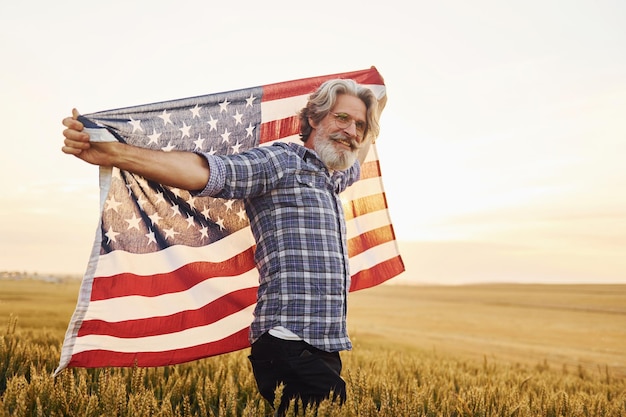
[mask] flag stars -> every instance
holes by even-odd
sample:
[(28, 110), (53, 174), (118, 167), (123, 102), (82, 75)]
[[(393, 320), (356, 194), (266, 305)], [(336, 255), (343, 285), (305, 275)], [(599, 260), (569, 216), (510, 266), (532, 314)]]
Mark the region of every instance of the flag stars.
[(163, 110), (163, 112), (161, 115), (157, 116), (162, 119), (164, 123), (164, 126), (167, 126), (168, 123), (173, 124), (170, 118), (171, 114), (166, 111), (168, 110)]
[(228, 132), (228, 131), (227, 127), (224, 131), (224, 133), (220, 135), (222, 137), (223, 141), (224, 142), (229, 143), (230, 139), (231, 132)]
[(231, 211), (232, 209), (233, 203), (234, 205), (235, 200), (226, 200), (224, 203), (225, 206), (227, 211)]
[(120, 202), (116, 201), (115, 196), (111, 196), (111, 198), (107, 200), (106, 201), (106, 210), (113, 210), (118, 213), (118, 209), (121, 204), (122, 206), (122, 202)]
[(108, 239), (108, 242), (106, 243), (116, 242), (116, 238), (120, 233), (113, 231), (112, 227), (109, 227), (109, 229), (105, 234), (105, 235)]
[(165, 202), (165, 201), (164, 197), (163, 192), (158, 192), (155, 194), (157, 199), (155, 203), (157, 204), (161, 202)]
[(195, 108), (189, 109), (192, 114), (192, 118), (200, 117), (200, 114), (199, 114), (201, 107), (196, 104)]
[(173, 212), (172, 216), (176, 216), (177, 215), (182, 216), (182, 213), (181, 215), (180, 210), (178, 205), (172, 205), (170, 208)]
[(250, 137), (253, 136), (253, 132), (255, 128), (255, 126), (254, 126), (250, 123), (248, 127), (245, 129), (247, 133), (246, 136), (246, 137)]
[(243, 208), (239, 208), (241, 209), (236, 213), (240, 220), (242, 221), (246, 221), (247, 219), (247, 215), (244, 209)]
[(172, 228), (169, 229), (163, 229), (166, 239), (169, 238), (175, 238), (175, 235), (177, 235), (181, 233), (177, 232)]
[(149, 140), (148, 144), (155, 143), (153, 144), (158, 144), (158, 141), (162, 133), (158, 133), (154, 130), (153, 129), (153, 133), (149, 135), (148, 134)]
[(233, 151), (234, 154), (239, 153), (240, 147), (241, 149), (242, 144), (238, 143), (240, 142), (238, 140), (237, 143), (231, 147)]
[(181, 139), (183, 139), (186, 137), (190, 137), (189, 130), (190, 132), (191, 126), (187, 126), (185, 122), (183, 122), (183, 127), (180, 128), (179, 130), (180, 130), (182, 135)]
[(201, 150), (203, 146), (205, 139), (201, 137), (201, 136), (199, 133), (197, 140), (196, 139), (193, 143), (195, 144), (195, 150)]
[(239, 113), (238, 109), (235, 114), (232, 116), (235, 120), (235, 125), (242, 124), (242, 120), (243, 114)]
[(195, 223), (195, 220), (193, 216), (188, 214), (187, 217), (186, 221), (188, 225), (187, 228), (193, 227)]
[(150, 229), (148, 234), (147, 232), (145, 235), (148, 239), (148, 245), (151, 243), (157, 244), (157, 243), (154, 232)]
[(128, 230), (135, 228), (138, 230), (140, 230), (139, 223), (140, 225), (141, 219), (141, 218), (136, 217), (136, 215), (134, 212), (132, 218), (128, 219), (125, 219), (125, 220), (129, 225), (127, 229)]
[(133, 133), (137, 130), (143, 132), (143, 128), (142, 130), (140, 123), (142, 122), (139, 120), (134, 120), (131, 115), (129, 123), (133, 126), (132, 134)]
[(165, 152), (170, 152), (175, 149), (175, 147), (170, 141), (167, 146), (160, 148)]
[(151, 215), (148, 216), (154, 226), (158, 225), (162, 218), (158, 213), (159, 212), (156, 212)]
[(253, 105), (253, 103), (256, 98), (252, 93), (251, 93), (250, 97), (246, 99), (246, 107), (252, 107)]
[(212, 115), (209, 115), (210, 119), (207, 123), (210, 125), (210, 130), (208, 131), (213, 131), (213, 130), (217, 131), (217, 126), (218, 120), (213, 118)]
[(227, 100), (228, 99), (223, 99), (225, 100), (221, 103), (218, 103), (220, 107), (220, 113), (224, 112), (228, 112), (228, 105), (232, 103)]
[[(196, 198), (186, 190), (163, 186), (139, 176), (131, 176), (114, 168), (113, 173), (113, 183), (117, 188), (107, 196), (104, 202), (103, 224), (100, 233), (104, 251), (121, 249), (126, 245), (131, 245), (140, 253), (150, 253), (177, 244), (200, 246), (212, 241), (216, 234), (230, 233), (248, 224), (248, 218), (243, 203), (239, 200), (204, 198)], [(249, 91), (243, 97), (232, 102), (226, 93), (210, 104), (198, 102), (176, 109), (162, 107), (151, 114), (151, 119), (137, 112), (128, 114), (122, 117), (120, 130), (126, 135), (141, 141), (141, 146), (171, 152), (184, 149), (211, 154), (239, 154), (254, 144), (251, 140), (258, 136), (261, 126), (258, 106), (262, 99)]]

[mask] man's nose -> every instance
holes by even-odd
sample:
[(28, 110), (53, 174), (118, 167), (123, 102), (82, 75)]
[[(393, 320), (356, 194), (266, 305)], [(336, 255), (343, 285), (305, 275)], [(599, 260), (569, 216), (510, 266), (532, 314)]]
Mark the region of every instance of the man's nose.
[(360, 140), (359, 135), (358, 137), (356, 126), (356, 122), (353, 120), (352, 120), (347, 127), (343, 129), (344, 131), (345, 132), (353, 138)]

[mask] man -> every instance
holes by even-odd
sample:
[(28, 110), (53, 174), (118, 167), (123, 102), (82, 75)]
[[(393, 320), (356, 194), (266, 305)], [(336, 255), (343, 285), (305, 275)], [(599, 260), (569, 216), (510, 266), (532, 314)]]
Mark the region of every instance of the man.
[(260, 393), (273, 404), (275, 389), (283, 383), (284, 387), (278, 414), (284, 414), (290, 399), (299, 399), (306, 405), (318, 402), (331, 394), (342, 403), (346, 397), (345, 383), (340, 376), (342, 366), (339, 351), (352, 349), (346, 327), (346, 302), (350, 281), (345, 222), (339, 194), (360, 177), (360, 166), (379, 131), (377, 101), (373, 92), (351, 80), (326, 81), (310, 97), (300, 114), (302, 145), (290, 143), (254, 148), (236, 155), (223, 156), (189, 152), (165, 152), (140, 148), (117, 142), (91, 143), (75, 109), (72, 116), (63, 120), (65, 141), (62, 151), (92, 164), (117, 167), (168, 186), (189, 190), (198, 195), (244, 200), (256, 244), (255, 261), (260, 275), (256, 309), (250, 333), (251, 353), (249, 357)]

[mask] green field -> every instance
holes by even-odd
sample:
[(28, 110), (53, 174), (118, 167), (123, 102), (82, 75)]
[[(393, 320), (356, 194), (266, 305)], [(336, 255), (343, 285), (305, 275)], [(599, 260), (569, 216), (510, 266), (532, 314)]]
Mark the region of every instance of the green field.
[[(318, 408), (317, 416), (626, 416), (626, 285), (533, 285), (404, 286), (384, 285), (349, 295), (349, 328), (356, 349), (342, 354), (349, 393), (348, 402), (341, 408), (328, 402)], [(31, 280), (1, 280), (0, 285), (0, 318), (4, 318), (6, 331), (0, 333), (0, 416), (271, 416), (271, 407), (258, 395), (246, 357), (246, 350), (177, 366), (145, 369), (68, 369), (55, 379), (50, 376), (58, 364), (60, 347), (77, 298), (79, 282), (50, 283)]]

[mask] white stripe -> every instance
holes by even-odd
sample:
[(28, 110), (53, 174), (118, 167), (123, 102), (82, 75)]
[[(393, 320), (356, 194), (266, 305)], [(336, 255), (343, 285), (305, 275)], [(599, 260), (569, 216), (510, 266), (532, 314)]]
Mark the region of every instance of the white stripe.
[(350, 258), (350, 272), (352, 276), (359, 272), (373, 267), (388, 259), (395, 258), (399, 253), (396, 240), (388, 242), (373, 247), (361, 253)]
[(84, 131), (89, 134), (90, 138), (90, 142), (116, 142), (118, 141), (107, 129), (103, 128), (84, 128)]
[(376, 143), (371, 143), (370, 148), (367, 155), (365, 162), (378, 161), (379, 159), (376, 145), (374, 144)]
[(261, 103), (261, 112), (262, 118), (261, 122), (265, 123), (290, 117), (297, 116), (299, 112), (305, 105), (308, 98), (308, 93), (307, 95), (293, 96), (291, 97), (273, 100)]
[(254, 268), (240, 276), (212, 278), (202, 282), (184, 291), (164, 294), (152, 297), (134, 295), (101, 300), (91, 301), (85, 314), (84, 320), (98, 319), (110, 322), (117, 322), (127, 320), (141, 319), (175, 314), (183, 310), (196, 310), (223, 296), (240, 289), (253, 288), (258, 287), (258, 271)]
[(388, 210), (380, 210), (368, 213), (352, 219), (346, 222), (347, 232), (347, 239), (351, 239), (359, 235), (378, 228), (387, 226), (391, 224)]
[(372, 177), (374, 178), (363, 179), (358, 181), (345, 190), (340, 196), (343, 201), (348, 201), (371, 196), (373, 195), (382, 194), (382, 183), (380, 177)]
[(254, 246), (254, 240), (250, 228), (246, 227), (209, 245), (200, 247), (192, 247), (176, 245), (154, 253), (136, 254), (118, 250), (100, 256), (95, 275), (97, 277), (110, 276), (130, 271), (139, 275), (151, 275), (157, 273), (164, 273), (172, 271), (193, 262), (212, 262), (219, 263)]
[(369, 85), (364, 85), (366, 86), (372, 90), (379, 101), (386, 95), (386, 88), (384, 85), (376, 84), (371, 84)]
[(253, 318), (254, 304), (217, 322), (208, 325), (185, 330), (174, 333), (138, 338), (120, 338), (102, 335), (89, 335), (76, 338), (76, 344), (71, 354), (75, 354), (95, 349), (105, 349), (117, 352), (127, 353), (142, 352), (155, 352), (186, 348), (220, 340), (229, 336), (236, 332), (249, 326)]

